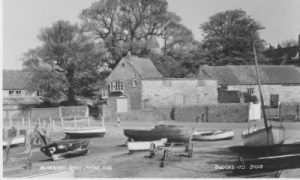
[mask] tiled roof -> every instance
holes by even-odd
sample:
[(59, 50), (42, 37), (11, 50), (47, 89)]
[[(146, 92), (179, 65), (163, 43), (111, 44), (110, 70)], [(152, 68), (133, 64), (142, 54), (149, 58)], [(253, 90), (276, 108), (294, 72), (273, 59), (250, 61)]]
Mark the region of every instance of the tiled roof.
[[(255, 67), (254, 65), (237, 66), (231, 65), (226, 66), (201, 66), (198, 74), (198, 78), (202, 79), (206, 79), (208, 78), (212, 79), (216, 79), (220, 85), (242, 85), (257, 84), (257, 81)], [(288, 66), (268, 65), (259, 66), (261, 76), (262, 84), (300, 84), (300, 72), (298, 68), (294, 66)]]
[(160, 78), (162, 78), (163, 77), (159, 71), (157, 69), (151, 60), (152, 59), (143, 58), (131, 55), (125, 57), (127, 62), (138, 72), (142, 79)]
[(25, 72), (21, 70), (3, 70), (3, 89), (6, 90), (24, 90), (28, 88), (28, 85), (30, 81), (30, 78), (29, 73)]

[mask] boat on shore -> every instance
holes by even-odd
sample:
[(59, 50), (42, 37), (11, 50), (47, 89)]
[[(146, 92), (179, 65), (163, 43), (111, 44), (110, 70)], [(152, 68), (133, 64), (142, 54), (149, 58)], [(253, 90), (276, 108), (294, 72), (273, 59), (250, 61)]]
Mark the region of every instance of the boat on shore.
[(168, 143), (176, 142), (181, 143), (187, 143), (191, 141), (194, 132), (193, 128), (189, 127), (170, 125), (160, 125), (162, 124), (154, 126), (152, 129), (147, 130), (131, 129), (124, 129), (124, 135), (128, 137), (128, 141), (152, 141), (159, 140), (163, 138), (167, 139)]
[[(10, 144), (10, 147), (21, 145), (25, 143), (25, 136), (17, 136), (13, 138)], [(3, 148), (6, 148), (8, 145), (8, 141), (6, 140), (4, 141), (3, 142)]]
[(40, 149), (46, 156), (51, 157), (54, 161), (57, 160), (65, 159), (66, 158), (78, 156), (86, 154), (88, 151), (89, 140), (81, 139), (83, 140), (63, 140), (55, 141), (49, 144), (48, 144)]
[[(255, 125), (253, 127), (249, 128), (242, 133), (241, 136), (245, 146), (255, 147), (266, 146), (282, 144), (284, 142), (285, 136), (285, 129), (280, 120), (281, 126), (272, 126), (270, 121), (268, 124), (265, 108), (264, 100), (261, 85), (261, 77), (258, 65), (257, 55), (256, 54), (255, 41), (253, 41), (253, 49), (255, 64), (255, 69), (259, 94), (261, 104), (256, 104), (250, 103), (249, 112), (249, 121), (263, 120), (264, 124), (264, 127), (259, 129), (256, 128)], [(260, 110), (262, 110), (263, 119), (261, 116)]]
[(167, 140), (168, 139), (164, 138), (163, 139), (155, 141), (137, 141), (127, 142), (127, 146), (130, 154), (131, 153), (134, 151), (147, 151), (151, 150), (151, 145), (154, 145), (156, 149), (157, 148), (162, 147), (166, 144)]
[(106, 132), (106, 128), (101, 126), (102, 127), (78, 127), (66, 128), (64, 129), (64, 133), (66, 134), (68, 138), (85, 138), (98, 137), (102, 137), (104, 136)]
[(212, 141), (225, 140), (232, 139), (234, 136), (234, 132), (230, 130), (198, 130), (193, 133), (193, 140), (196, 141)]

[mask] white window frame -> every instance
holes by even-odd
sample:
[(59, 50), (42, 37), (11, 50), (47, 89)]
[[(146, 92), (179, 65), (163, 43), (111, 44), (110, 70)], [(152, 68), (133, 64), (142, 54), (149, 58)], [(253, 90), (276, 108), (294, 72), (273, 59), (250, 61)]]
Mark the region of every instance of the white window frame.
[(132, 87), (135, 88), (137, 87), (137, 80), (136, 79), (132, 79)]
[(9, 90), (9, 95), (14, 95), (15, 94), (14, 90)]
[(110, 84), (110, 91), (114, 92), (115, 91), (123, 91), (124, 90), (124, 86), (123, 81), (112, 81)]
[(247, 88), (247, 92), (250, 94), (254, 94), (254, 88)]

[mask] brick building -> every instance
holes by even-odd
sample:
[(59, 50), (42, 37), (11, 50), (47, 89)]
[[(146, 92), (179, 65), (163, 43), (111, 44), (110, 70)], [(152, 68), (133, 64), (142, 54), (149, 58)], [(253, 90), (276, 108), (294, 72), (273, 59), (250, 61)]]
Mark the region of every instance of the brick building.
[(110, 74), (106, 81), (108, 86), (107, 105), (111, 112), (117, 112), (121, 113), (124, 112), (128, 112), (132, 109), (142, 109), (142, 104), (141, 100), (142, 92), (141, 81), (147, 79), (161, 79), (162, 77), (161, 73), (158, 71), (150, 59), (143, 58), (137, 57), (129, 54), (120, 61), (115, 68)]

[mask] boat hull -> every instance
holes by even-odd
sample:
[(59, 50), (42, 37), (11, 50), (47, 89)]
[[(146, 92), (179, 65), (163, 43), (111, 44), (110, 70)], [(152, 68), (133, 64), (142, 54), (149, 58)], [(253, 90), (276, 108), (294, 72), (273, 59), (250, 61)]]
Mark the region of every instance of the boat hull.
[(268, 132), (267, 134), (267, 129), (265, 128), (258, 129), (255, 131), (247, 133), (249, 132), (246, 132), (242, 133), (242, 138), (245, 146), (254, 147), (267, 146), (281, 144), (284, 142), (285, 135), (285, 131), (284, 128), (280, 127), (268, 127), (269, 134)]
[(102, 127), (100, 128), (91, 127), (87, 128), (66, 128), (64, 129), (64, 133), (66, 134), (68, 138), (84, 138), (99, 137), (103, 137), (105, 135), (106, 131), (106, 129)]
[(155, 147), (160, 147), (164, 146), (167, 141), (167, 139), (160, 139), (162, 140), (154, 141), (143, 141), (131, 142), (127, 142), (127, 145), (129, 152), (136, 151), (143, 151), (150, 150), (151, 146), (152, 143), (153, 145), (154, 143)]
[(89, 141), (87, 140), (59, 140), (61, 141), (56, 141), (48, 145), (43, 147), (40, 149), (46, 156), (50, 157), (54, 160), (57, 160), (71, 157), (83, 155), (87, 153), (88, 151), (88, 147)]
[(254, 157), (273, 156), (278, 156), (291, 154), (295, 154), (300, 153), (300, 143), (293, 143), (289, 144), (285, 144), (266, 146), (257, 147), (237, 146), (233, 146), (228, 148), (233, 152), (238, 154), (243, 157)]
[[(14, 137), (11, 142), (10, 147), (11, 147), (23, 144), (25, 143), (25, 136), (16, 136), (18, 137)], [(6, 148), (8, 145), (8, 141), (3, 141), (3, 148)]]
[(193, 140), (198, 141), (214, 141), (223, 140), (232, 139), (234, 137), (234, 133), (233, 131), (225, 130), (209, 130), (205, 131), (195, 131), (193, 134)]
[(128, 137), (130, 140), (139, 141), (152, 141), (159, 140), (163, 138), (167, 138), (168, 143), (175, 142), (190, 142), (191, 139), (193, 134), (193, 129), (191, 128), (181, 128), (183, 127), (177, 128), (174, 127), (170, 128), (156, 128), (149, 130), (144, 130), (128, 129), (124, 129), (124, 135)]

